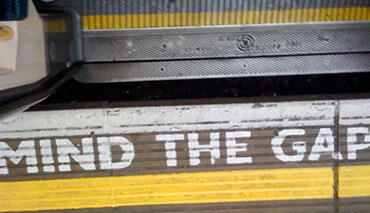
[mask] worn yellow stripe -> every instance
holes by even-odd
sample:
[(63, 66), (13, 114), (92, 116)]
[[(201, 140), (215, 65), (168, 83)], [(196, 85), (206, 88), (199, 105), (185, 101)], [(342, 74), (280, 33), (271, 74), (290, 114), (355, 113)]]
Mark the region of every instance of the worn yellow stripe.
[(339, 170), (339, 187), (338, 196), (343, 198), (350, 197), (357, 197), (370, 196), (370, 166), (353, 166), (349, 167), (340, 167)]
[[(363, 21), (370, 20), (370, 7), (359, 7), (357, 8), (319, 8), (305, 9), (283, 10), (242, 11), (209, 12), (197, 13), (154, 14), (140, 14), (118, 15), (89, 15), (83, 16), (82, 24), (84, 30), (101, 29), (114, 29), (137, 28), (160, 27), (202, 26), (222, 25), (249, 24), (283, 23), (292, 23), (331, 21)], [(120, 24), (115, 24), (116, 20), (120, 20)]]
[(21, 211), (79, 208), (92, 208), (120, 206), (168, 204), (204, 203), (219, 202), (277, 200), (308, 199), (332, 198), (333, 194), (333, 173), (331, 168), (301, 168), (299, 169), (282, 169), (214, 172), (188, 173), (117, 177), (110, 177), (54, 180), (16, 182), (6, 182), (0, 183), (0, 211)]
[[(238, 171), (208, 172), (172, 174), (148, 175), (120, 177), (110, 177), (48, 180), (36, 181), (4, 182), (0, 183), (0, 211), (22, 211), (68, 209), (99, 208), (106, 207), (144, 205), (202, 203), (246, 201), (290, 200), (305, 199), (329, 199), (333, 197), (333, 184), (334, 174), (331, 166), (322, 168), (305, 168)], [(339, 198), (370, 196), (370, 165), (365, 166), (339, 167)]]

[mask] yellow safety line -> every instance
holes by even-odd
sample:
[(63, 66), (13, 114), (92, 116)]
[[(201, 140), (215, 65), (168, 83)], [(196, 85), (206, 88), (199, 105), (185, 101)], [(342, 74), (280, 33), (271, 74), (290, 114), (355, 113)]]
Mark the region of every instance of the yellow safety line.
[(356, 197), (370, 196), (370, 166), (353, 166), (349, 167), (339, 167), (339, 183), (338, 189), (339, 187), (338, 195), (343, 198)]
[[(290, 200), (309, 199), (328, 199), (333, 198), (333, 171), (331, 167), (318, 168), (271, 169), (265, 170), (231, 171), (149, 175), (69, 179), (63, 179), (32, 181), (8, 182), (0, 182), (0, 211), (23, 211), (69, 209), (99, 208), (108, 207), (167, 204), (211, 203), (222, 202), (252, 201)], [(360, 166), (340, 167), (339, 172), (339, 197), (353, 197), (370, 196), (370, 166)]]
[(229, 25), (242, 25), (255, 24), (278, 23), (293, 23), (331, 21), (363, 21), (370, 20), (370, 7), (357, 7), (353, 8), (320, 8), (304, 9), (282, 10), (243, 11), (210, 12), (194, 13), (156, 14), (139, 14), (117, 15), (86, 15), (82, 17), (82, 25), (84, 30), (103, 29), (147, 28), (154, 27), (172, 27), (195, 26)]

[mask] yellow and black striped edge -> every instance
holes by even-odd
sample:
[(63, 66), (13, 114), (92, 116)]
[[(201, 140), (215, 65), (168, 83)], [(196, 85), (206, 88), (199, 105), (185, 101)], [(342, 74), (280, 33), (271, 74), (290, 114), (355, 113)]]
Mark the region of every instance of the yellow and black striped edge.
[(82, 26), (84, 30), (115, 29), (140, 28), (176, 27), (212, 26), (235, 25), (269, 24), (280, 23), (293, 23), (316, 22), (345, 21), (366, 21), (370, 20), (370, 7), (355, 7), (353, 8), (320, 8), (302, 9), (280, 10), (246, 11), (209, 12), (189, 13), (175, 13), (141, 14), (130, 14), (108, 15), (84, 15), (82, 18)]
[(82, 18), (82, 26), (84, 30), (143, 28), (174, 27), (213, 26), (236, 25), (264, 24), (271, 23), (291, 23), (341, 21), (366, 21), (370, 20), (370, 3), (366, 0), (344, 0), (340, 1), (334, 0), (231, 0), (121, 0), (85, 0), (75, 1), (61, 0), (50, 3), (46, 3), (38, 5), (42, 9), (61, 9), (66, 8), (75, 10)]

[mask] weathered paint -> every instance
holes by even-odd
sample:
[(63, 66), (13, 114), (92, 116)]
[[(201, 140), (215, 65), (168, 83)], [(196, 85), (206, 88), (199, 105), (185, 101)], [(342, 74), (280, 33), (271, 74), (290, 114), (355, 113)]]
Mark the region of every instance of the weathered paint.
[(229, 130), (252, 129), (275, 128), (309, 127), (318, 126), (330, 126), (334, 125), (335, 106), (335, 101), (318, 101), (316, 102), (306, 101), (290, 103), (292, 102), (253, 104), (230, 104), (198, 105), (147, 107), (108, 108), (88, 109), (64, 110), (38, 111), (24, 113), (1, 122), (0, 131), (0, 138), (5, 139), (36, 138), (61, 137), (86, 136), (92, 133), (95, 135), (116, 135), (140, 133), (155, 133), (172, 132), (193, 131), (216, 130), (224, 129)]
[[(338, 194), (339, 198), (338, 209), (342, 212), (367, 212), (370, 207), (370, 201), (369, 196), (365, 195), (370, 191), (369, 185), (370, 177), (370, 171), (362, 167), (370, 164), (370, 139), (369, 128), (366, 128), (366, 124), (370, 124), (370, 117), (369, 113), (370, 109), (370, 104), (365, 104), (360, 100), (344, 100), (339, 102), (340, 106), (339, 110), (339, 114), (338, 143), (338, 149), (348, 160), (338, 161)], [(356, 193), (356, 197), (352, 195)]]
[[(301, 202), (313, 205), (321, 200), (325, 203), (319, 209), (346, 208), (351, 205), (356, 206), (357, 199), (370, 197), (368, 186), (370, 179), (369, 155), (370, 149), (370, 99), (341, 101), (313, 101), (245, 104), (223, 104), (153, 107), (106, 108), (26, 112), (0, 123), (0, 197), (0, 211), (20, 211), (68, 209), (100, 209), (113, 212), (112, 207), (119, 207), (124, 211), (130, 208), (143, 208), (145, 212), (153, 208), (164, 209), (171, 212), (183, 205), (189, 210), (211, 206), (217, 208), (238, 202), (249, 206), (270, 201), (283, 212), (285, 202), (296, 207)], [(370, 202), (361, 201), (361, 206), (369, 206)]]
[[(278, 169), (222, 172), (192, 173), (119, 177), (89, 178), (77, 179), (13, 182), (0, 183), (1, 211), (26, 211), (35, 210), (93, 208), (116, 206), (128, 206), (162, 204), (210, 203), (219, 202), (252, 201), (287, 200), (314, 199), (322, 199), (331, 198), (333, 194), (333, 173), (332, 168), (323, 168)], [(341, 167), (339, 197), (359, 197), (370, 196), (370, 179), (360, 180), (354, 178), (365, 178), (370, 176), (370, 166)]]
[(118, 177), (89, 178), (58, 180), (15, 182), (8, 182), (0, 183), (0, 196), (4, 199), (0, 200), (1, 211), (15, 211), (75, 208), (84, 208), (163, 204), (224, 202), (239, 201), (254, 201), (331, 198), (333, 194), (333, 187), (332, 168), (314, 168), (237, 171), (169, 174), (163, 175), (153, 175)]
[[(57, 160), (58, 172), (72, 172), (71, 159), (84, 171), (103, 170), (121, 170), (130, 166), (135, 157), (135, 151), (134, 144), (141, 143), (130, 141), (125, 136), (79, 137), (77, 144), (66, 138), (31, 140), (12, 141), (7, 143), (20, 144), (14, 149), (5, 142), (0, 141), (0, 175), (10, 175), (8, 160), (14, 165), (20, 164), (22, 158), (26, 159), (27, 168), (25, 172), (29, 174), (46, 172), (51, 173), (56, 171), (53, 155)], [(226, 158), (224, 165), (243, 165), (252, 164), (254, 158), (260, 158), (260, 156), (250, 156), (255, 150), (247, 150), (248, 142), (253, 144), (250, 138), (254, 131), (233, 131), (223, 131), (220, 139), (221, 132), (213, 131), (208, 134), (193, 132), (185, 134), (180, 133), (152, 135), (154, 145), (157, 153), (163, 153), (161, 157), (166, 159), (166, 167), (178, 167), (178, 151), (180, 156), (185, 156), (189, 159), (188, 166), (200, 166), (205, 154), (209, 154), (210, 165), (220, 164), (221, 157)], [(323, 157), (328, 157), (334, 160), (357, 160), (357, 152), (370, 148), (370, 133), (368, 127), (353, 127), (347, 129), (347, 155), (343, 156), (340, 151), (335, 151), (334, 137), (333, 132), (330, 128), (319, 128), (317, 135), (310, 135), (315, 141), (308, 146), (305, 140), (294, 140), (290, 143), (284, 143), (289, 136), (292, 140), (298, 136), (307, 136), (304, 128), (288, 129), (283, 129), (270, 138), (265, 138), (265, 142), (271, 140), (271, 147), (267, 144), (263, 147), (273, 152), (264, 151), (271, 157), (278, 159), (275, 163), (295, 163), (304, 161), (317, 162)], [(187, 149), (176, 150), (177, 143), (182, 143)], [(113, 152), (119, 152), (120, 158), (113, 161)], [(359, 142), (358, 137), (363, 136), (365, 141)], [(143, 146), (137, 152), (147, 151)], [(43, 166), (43, 171), (38, 169), (38, 165)], [(164, 147), (159, 143), (155, 143), (165, 141)], [(199, 138), (201, 134), (206, 137)], [(36, 159), (42, 159), (41, 163)], [(52, 146), (56, 147), (53, 151)], [(98, 160), (99, 164), (95, 165)]]

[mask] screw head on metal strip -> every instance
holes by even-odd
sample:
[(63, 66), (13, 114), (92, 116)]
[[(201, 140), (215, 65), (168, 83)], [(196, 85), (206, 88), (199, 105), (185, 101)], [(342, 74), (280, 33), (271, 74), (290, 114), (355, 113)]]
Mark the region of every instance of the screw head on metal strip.
[(249, 51), (251, 46), (252, 47), (253, 47), (255, 43), (254, 38), (252, 36), (248, 35), (246, 35), (242, 36), (242, 37), (238, 39), (238, 48), (242, 51)]

